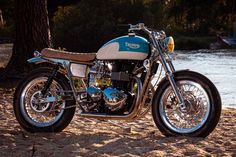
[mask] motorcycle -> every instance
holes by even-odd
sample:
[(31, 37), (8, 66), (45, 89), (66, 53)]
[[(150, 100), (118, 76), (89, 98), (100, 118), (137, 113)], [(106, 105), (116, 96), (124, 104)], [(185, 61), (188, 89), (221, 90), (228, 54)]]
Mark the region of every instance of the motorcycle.
[[(166, 136), (179, 136), (206, 137), (213, 131), (219, 120), (221, 112), (221, 99), (218, 91), (214, 84), (206, 77), (199, 73), (193, 71), (187, 70), (176, 71), (172, 62), (174, 49), (174, 41), (172, 37), (167, 37), (164, 31), (156, 31), (147, 27), (142, 23), (134, 25), (129, 25), (128, 35), (119, 37), (112, 40), (103, 45), (96, 53), (79, 53), (56, 50), (49, 48), (45, 48), (41, 52), (35, 51), (34, 57), (28, 60), (29, 63), (39, 64), (38, 66), (23, 79), (16, 89), (14, 97), (14, 112), (17, 119), (22, 128), (30, 132), (59, 132), (66, 128), (74, 116), (76, 107), (80, 108), (78, 112), (81, 117), (106, 120), (135, 120), (145, 116), (151, 110), (154, 122), (159, 130)], [(152, 82), (155, 78), (156, 74), (160, 69), (164, 69), (165, 75), (162, 79), (156, 79), (155, 86)], [(147, 38), (136, 35), (137, 31), (146, 34)]]

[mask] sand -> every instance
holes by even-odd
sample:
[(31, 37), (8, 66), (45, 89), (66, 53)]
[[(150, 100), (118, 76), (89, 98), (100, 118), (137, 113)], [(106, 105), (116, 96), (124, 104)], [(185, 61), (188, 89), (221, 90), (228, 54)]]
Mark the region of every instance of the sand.
[(2, 68), (6, 67), (6, 66), (8, 63), (11, 57), (12, 53), (12, 46), (14, 45), (10, 44), (0, 44), (0, 68)]
[(61, 133), (28, 133), (21, 129), (14, 116), (12, 105), (13, 97), (12, 99), (13, 90), (0, 90), (0, 156), (9, 157), (7, 156), (22, 157), (57, 157), (64, 156), (68, 157), (83, 156), (152, 156), (230, 156), (236, 156), (236, 109), (228, 108), (224, 108), (222, 114), (220, 122), (215, 130), (206, 138), (173, 137), (166, 137), (161, 134), (154, 124), (150, 114), (143, 119), (127, 123), (119, 121), (119, 125), (131, 127), (131, 132), (127, 132), (127, 130), (123, 128), (106, 121), (92, 120), (81, 118), (76, 115), (70, 125)]

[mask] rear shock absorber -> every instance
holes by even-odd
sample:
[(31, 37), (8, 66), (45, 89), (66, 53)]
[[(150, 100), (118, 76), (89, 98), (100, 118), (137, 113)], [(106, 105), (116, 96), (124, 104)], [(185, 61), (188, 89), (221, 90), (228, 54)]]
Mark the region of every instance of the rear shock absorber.
[(48, 90), (52, 83), (54, 78), (55, 78), (59, 69), (59, 65), (57, 63), (53, 69), (52, 74), (52, 75), (49, 76), (42, 90), (41, 91), (42, 95), (45, 96), (45, 95), (48, 91)]

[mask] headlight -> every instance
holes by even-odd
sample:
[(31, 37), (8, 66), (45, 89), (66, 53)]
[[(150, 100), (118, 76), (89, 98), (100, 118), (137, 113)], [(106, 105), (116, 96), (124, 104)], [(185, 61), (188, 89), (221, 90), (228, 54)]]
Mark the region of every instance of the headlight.
[(169, 53), (173, 53), (174, 49), (174, 41), (173, 37), (169, 36), (171, 37), (168, 37), (163, 40), (164, 46), (164, 47)]

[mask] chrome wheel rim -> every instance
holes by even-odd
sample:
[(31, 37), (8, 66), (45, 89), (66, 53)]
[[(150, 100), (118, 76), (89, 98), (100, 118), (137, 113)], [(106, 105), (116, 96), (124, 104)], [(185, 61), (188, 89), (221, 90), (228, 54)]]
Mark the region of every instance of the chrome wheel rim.
[(20, 101), (20, 108), (22, 115), (26, 121), (30, 123), (32, 125), (38, 127), (46, 127), (52, 125), (58, 121), (61, 117), (64, 111), (63, 109), (65, 106), (65, 101), (60, 102), (40, 103), (41, 98), (45, 98), (51, 96), (57, 96), (59, 92), (60, 95), (63, 94), (63, 89), (59, 83), (54, 80), (53, 81), (48, 91), (45, 95), (44, 97), (42, 96), (41, 91), (48, 78), (46, 77), (40, 77), (32, 80), (26, 85), (21, 94)]
[(201, 85), (195, 82), (183, 80), (184, 81), (179, 81), (178, 80), (177, 85), (184, 98), (185, 104), (185, 108), (180, 107), (180, 105), (178, 105), (177, 98), (176, 98), (171, 86), (168, 87), (164, 92), (161, 98), (160, 104), (159, 106), (159, 110), (161, 118), (167, 127), (171, 130), (175, 132), (183, 134), (190, 133), (191, 133), (197, 130), (203, 126), (207, 120), (210, 110), (210, 103), (209, 96)]

